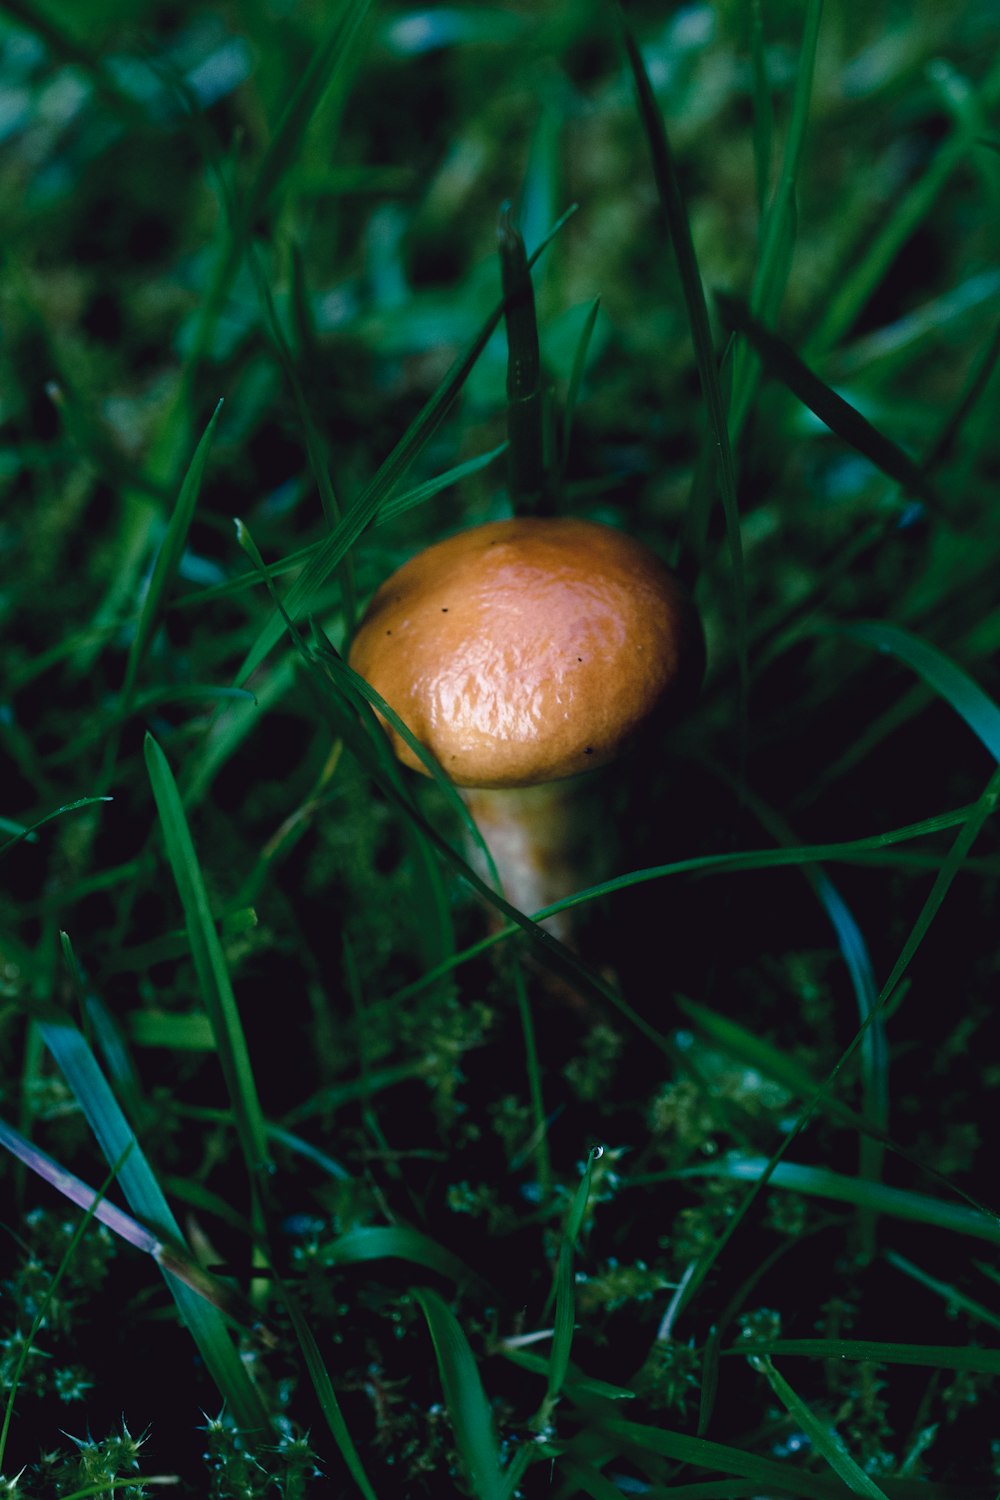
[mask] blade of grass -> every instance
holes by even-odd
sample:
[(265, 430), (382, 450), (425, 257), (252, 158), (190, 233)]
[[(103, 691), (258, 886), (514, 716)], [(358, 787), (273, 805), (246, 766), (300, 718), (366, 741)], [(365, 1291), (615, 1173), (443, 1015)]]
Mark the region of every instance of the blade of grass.
[(511, 203), (501, 206), (497, 232), (508, 346), (507, 382), (508, 478), (510, 497), (515, 513), (536, 513), (540, 509), (545, 487), (543, 451), (541, 373), (535, 302), (524, 242), (513, 220)]
[(265, 214), (274, 195), (280, 186), (288, 181), (290, 170), (300, 151), (306, 131), (325, 94), (352, 63), (360, 30), (371, 7), (371, 0), (341, 0), (325, 38), (314, 51), (287, 105), (255, 174), (240, 211), (243, 234), (248, 234), (257, 220)]
[(1000, 708), (967, 673), (937, 648), (901, 627), (880, 621), (863, 621), (829, 628), (832, 633), (844, 636), (902, 660), (958, 713), (995, 759), (1000, 763)]
[(931, 506), (940, 509), (940, 500), (921, 467), (816, 375), (784, 340), (771, 333), (740, 299), (718, 291), (715, 296), (723, 316), (750, 342), (762, 361), (766, 372), (780, 381), (833, 432), (906, 491), (917, 495)]
[(652, 1174), (637, 1180), (637, 1184), (683, 1177), (716, 1177), (732, 1181), (763, 1182), (790, 1191), (867, 1208), (872, 1212), (924, 1224), (1000, 1244), (1000, 1216), (985, 1213), (909, 1191), (830, 1171), (826, 1168), (782, 1161), (768, 1174), (769, 1159), (764, 1157), (736, 1157), (723, 1161), (683, 1169), (675, 1173)]
[(774, 115), (767, 61), (761, 0), (750, 0), (749, 9), (753, 110), (753, 146), (758, 209), (762, 223), (765, 216), (770, 184), (774, 127)]
[(596, 297), (588, 310), (575, 351), (563, 415), (559, 463), (559, 475), (564, 477), (568, 464), (573, 422), (591, 340), (600, 308), (601, 297)]
[(871, 1500), (888, 1500), (885, 1492), (857, 1463), (850, 1454), (842, 1438), (833, 1425), (817, 1416), (806, 1402), (802, 1400), (775, 1367), (767, 1355), (753, 1355), (750, 1361), (752, 1366), (763, 1373), (775, 1395), (809, 1438), (815, 1451), (819, 1453), (852, 1493), (864, 1496)]
[(152, 735), (145, 736), (146, 765), (160, 821), (167, 856), (182, 905), (199, 986), (211, 1024), (255, 1199), (268, 1159), (265, 1127), (246, 1041), (223, 950), (210, 909), (201, 871), (177, 786), (164, 753)]
[(361, 1264), (384, 1259), (398, 1259), (434, 1272), (456, 1284), (474, 1283), (483, 1285), (483, 1279), (459, 1258), (422, 1232), (405, 1226), (392, 1225), (360, 1227), (353, 1229), (335, 1239), (324, 1249), (324, 1258), (329, 1264), (344, 1265)]
[(809, 1473), (794, 1466), (759, 1457), (732, 1446), (622, 1419), (613, 1418), (602, 1423), (609, 1433), (619, 1436), (635, 1447), (684, 1464), (753, 1480), (761, 1492), (769, 1493), (776, 1489), (781, 1493), (789, 1493), (801, 1500), (839, 1500), (844, 1495), (841, 1481)]
[[(332, 483), (325, 447), (316, 428), (292, 355), (284, 336), (271, 291), (258, 255), (251, 249), (249, 259), (259, 298), (264, 308), (273, 343), (291, 392), (305, 440), (309, 464), (320, 496), (322, 510), (328, 530), (333, 531), (342, 518), (341, 507)], [(348, 554), (340, 559), (335, 570), (341, 593), (345, 631), (348, 636), (352, 633), (358, 610), (352, 558)]]
[(125, 713), (130, 703), (138, 674), (163, 616), (181, 561), (197, 503), (211, 446), (223, 403), (221, 399), (217, 404), (194, 454), (181, 485), (179, 494), (158, 553), (126, 664), (124, 683), (121, 693), (121, 713)]
[(552, 1189), (552, 1179), (547, 1127), (535, 1028), (530, 999), (521, 964), (515, 956), (511, 969), (511, 975), (522, 1031), (532, 1119), (532, 1134), (531, 1149), (535, 1162), (541, 1201), (547, 1203)]
[[(928, 166), (918, 173), (893, 210), (886, 217), (867, 250), (834, 282), (835, 290), (825, 303), (825, 310), (809, 340), (809, 349), (821, 353), (834, 346), (849, 330), (873, 293), (884, 279), (898, 253), (929, 213), (952, 174), (969, 153), (977, 138), (969, 129), (958, 127), (942, 145)], [(978, 111), (988, 115), (1000, 98), (1000, 64), (995, 64), (978, 89)]]
[(368, 1478), (344, 1418), (330, 1375), (308, 1321), (297, 1300), (287, 1287), (281, 1284), (282, 1296), (305, 1360), (306, 1366), (326, 1422), (355, 1483), (367, 1500), (377, 1500)]
[[(108, 1162), (117, 1162), (131, 1148), (119, 1171), (118, 1181), (133, 1213), (167, 1245), (183, 1246), (183, 1238), (156, 1178), (81, 1032), (66, 1020), (38, 1020), (40, 1034), (64, 1076)], [(263, 1404), (232, 1341), (221, 1313), (188, 1285), (178, 1279), (166, 1263), (160, 1265), (182, 1319), (194, 1339), (206, 1367), (240, 1426), (249, 1431), (264, 1430), (267, 1425)]]
[(19, 826), (18, 831), (0, 845), (0, 856), (20, 842), (33, 839), (32, 837), (37, 830), (56, 818), (73, 811), (102, 802), (111, 802), (113, 798), (107, 795), (85, 797), (59, 807), (45, 815), (30, 825), (23, 827)]
[(884, 1258), (889, 1264), (943, 1299), (949, 1311), (959, 1310), (995, 1329), (1000, 1331), (1000, 1316), (962, 1292), (952, 1284), (932, 1276), (897, 1252), (885, 1251)]
[(491, 1410), (484, 1391), (474, 1356), (462, 1328), (445, 1302), (431, 1289), (415, 1288), (413, 1294), (425, 1317), (432, 1340), (445, 1399), (462, 1465), (477, 1500), (503, 1500), (505, 1486), (499, 1449)]
[[(841, 1359), (969, 1371), (1000, 1376), (1000, 1350), (975, 1347), (907, 1344), (866, 1340), (834, 1339), (779, 1339), (772, 1341), (761, 1341), (760, 1352), (818, 1359)], [(725, 1349), (724, 1355), (746, 1355), (746, 1345)]]
[[(754, 314), (771, 325), (777, 318), (791, 266), (796, 232), (796, 187), (803, 154), (814, 80), (823, 5), (821, 0), (809, 0), (803, 24), (803, 37), (796, 72), (791, 114), (778, 184), (763, 221), (760, 256), (751, 291), (750, 304)], [(730, 432), (734, 444), (738, 439), (750, 410), (758, 379), (759, 368), (755, 357), (741, 344), (733, 350), (733, 389), (730, 413)]]
[[(681, 192), (665, 122), (662, 118), (639, 50), (621, 8), (615, 4), (623, 40), (636, 88), (640, 117), (651, 153), (654, 175), (680, 277), (702, 393), (717, 454), (718, 470), (732, 573), (732, 595), (736, 620), (734, 646), (740, 681), (740, 740), (745, 743), (748, 692), (747, 607), (735, 468), (702, 282), (685, 203)], [(701, 526), (695, 526), (692, 534), (701, 534)]]
[(576, 1245), (584, 1220), (589, 1199), (594, 1164), (603, 1154), (603, 1147), (597, 1146), (590, 1151), (585, 1169), (567, 1216), (559, 1251), (553, 1289), (555, 1304), (554, 1330), (548, 1365), (547, 1391), (531, 1425), (536, 1432), (547, 1432), (567, 1374), (575, 1326), (575, 1303), (573, 1267)]

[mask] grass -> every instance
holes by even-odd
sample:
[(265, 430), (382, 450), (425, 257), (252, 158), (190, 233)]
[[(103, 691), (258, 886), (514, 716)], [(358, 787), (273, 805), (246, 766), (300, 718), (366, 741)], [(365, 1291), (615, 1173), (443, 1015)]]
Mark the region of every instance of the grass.
[[(139, 0), (0, 0), (0, 300), (0, 627), (0, 1126), (3, 1427), (0, 1496), (425, 1496), (884, 1496), (891, 1500), (991, 1500), (1000, 1492), (996, 1146), (1000, 707), (997, 524), (997, 21), (985, 0), (938, 6), (558, 1), (406, 10), (400, 3), (174, 8)], [(582, 515), (633, 532), (692, 583), (710, 658), (702, 696), (683, 721), (592, 781), (587, 819), (592, 869), (554, 910), (575, 910), (578, 950), (507, 904), (464, 851), (475, 830), (438, 766), (419, 779), (398, 765), (378, 724), (393, 711), (345, 664), (352, 631), (375, 587), (422, 546), (517, 508)]]

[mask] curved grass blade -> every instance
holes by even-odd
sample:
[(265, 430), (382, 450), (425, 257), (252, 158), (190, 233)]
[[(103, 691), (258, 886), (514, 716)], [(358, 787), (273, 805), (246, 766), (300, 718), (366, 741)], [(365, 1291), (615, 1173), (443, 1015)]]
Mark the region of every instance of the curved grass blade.
[(764, 1374), (775, 1395), (810, 1439), (813, 1447), (825, 1460), (852, 1493), (866, 1497), (870, 1500), (888, 1500), (885, 1492), (860, 1467), (850, 1454), (842, 1438), (832, 1424), (819, 1418), (797, 1394), (775, 1367), (767, 1355), (751, 1356), (751, 1364)]
[(620, 5), (615, 5), (624, 44), (636, 87), (640, 117), (651, 152), (653, 171), (677, 263), (703, 397), (718, 455), (720, 484), (732, 570), (737, 629), (735, 652), (745, 693), (747, 670), (747, 633), (745, 587), (735, 471), (701, 275), (693, 243), (686, 207), (682, 196), (667, 131), (639, 51)]
[(946, 1304), (949, 1314), (960, 1311), (996, 1330), (1000, 1330), (1000, 1316), (974, 1299), (963, 1293), (954, 1285), (936, 1278), (896, 1252), (886, 1251), (884, 1257), (888, 1263), (941, 1298)]
[(753, 143), (758, 210), (763, 221), (765, 213), (771, 173), (774, 115), (767, 61), (761, 0), (750, 0), (749, 12), (752, 78), (753, 84)]
[(586, 366), (587, 355), (600, 308), (601, 298), (596, 296), (588, 310), (575, 351), (562, 422), (562, 436), (560, 450), (560, 474), (564, 476), (568, 463), (573, 422), (581, 384)]
[(181, 561), (200, 492), (205, 469), (223, 403), (220, 398), (198, 445), (185, 475), (155, 563), (127, 661), (121, 697), (122, 712), (126, 712), (131, 699), (138, 673), (162, 619)]
[[(773, 200), (764, 215), (760, 256), (751, 291), (750, 301), (753, 311), (768, 325), (777, 319), (792, 262), (797, 228), (796, 185), (803, 152), (814, 78), (823, 0), (809, 0), (805, 17), (790, 120), (779, 179)], [(749, 413), (758, 381), (759, 369), (757, 358), (740, 343), (733, 350), (732, 401), (730, 411), (730, 428), (733, 443), (737, 441)]]
[(696, 1467), (753, 1480), (759, 1489), (754, 1492), (791, 1494), (799, 1500), (842, 1500), (844, 1491), (841, 1482), (751, 1454), (726, 1444), (621, 1419), (613, 1418), (602, 1424), (610, 1434), (619, 1436), (640, 1450)]
[(959, 714), (996, 760), (1000, 763), (1000, 708), (968, 674), (941, 651), (903, 628), (880, 621), (864, 621), (833, 627), (833, 632), (895, 656), (910, 667)]
[(40, 828), (61, 815), (101, 802), (111, 802), (113, 798), (107, 795), (85, 797), (64, 805), (45, 815), (34, 823), (24, 827), (18, 826), (18, 831), (0, 845), (0, 855), (24, 840), (32, 840), (32, 835)]
[(266, 1132), (246, 1042), (222, 947), (210, 909), (200, 867), (177, 786), (164, 753), (152, 735), (145, 736), (145, 759), (162, 829), (167, 856), (180, 897), (199, 985), (211, 1024), (255, 1197), (260, 1173), (268, 1159)]
[[(778, 1339), (770, 1342), (762, 1341), (759, 1347), (761, 1352), (819, 1359), (841, 1359), (959, 1370), (1000, 1376), (1000, 1350), (975, 1347), (907, 1344), (864, 1340), (819, 1339)], [(746, 1345), (725, 1350), (725, 1355), (747, 1354)]]
[(548, 1366), (548, 1380), (546, 1394), (531, 1424), (536, 1431), (544, 1432), (548, 1427), (567, 1375), (575, 1325), (575, 1303), (573, 1265), (576, 1243), (584, 1221), (590, 1193), (594, 1163), (603, 1155), (603, 1147), (597, 1146), (590, 1151), (585, 1169), (567, 1216), (558, 1258), (554, 1284), (555, 1308), (553, 1337)]
[(432, 1339), (445, 1398), (462, 1464), (477, 1500), (503, 1500), (505, 1489), (499, 1449), (491, 1410), (485, 1394), (475, 1360), (463, 1330), (445, 1302), (431, 1289), (415, 1288), (413, 1294), (425, 1317)]
[(785, 341), (774, 334), (750, 311), (742, 300), (730, 294), (717, 292), (715, 298), (726, 320), (751, 343), (768, 374), (780, 381), (835, 434), (905, 490), (918, 496), (931, 506), (940, 509), (940, 501), (923, 468), (876, 428), (852, 406), (816, 375)]
[(300, 149), (308, 126), (328, 89), (344, 74), (351, 63), (359, 32), (370, 8), (371, 0), (342, 0), (325, 39), (314, 52), (275, 130), (241, 208), (240, 223), (244, 234), (248, 233), (259, 217), (265, 213), (276, 190), (284, 182)]
[(281, 1284), (282, 1295), (305, 1360), (307, 1368), (327, 1424), (354, 1480), (366, 1500), (376, 1500), (375, 1493), (368, 1479), (356, 1447), (348, 1429), (327, 1368), (308, 1322), (297, 1300), (287, 1287)]
[[(836, 344), (851, 327), (874, 291), (883, 281), (898, 253), (930, 211), (952, 174), (968, 155), (976, 140), (975, 126), (955, 129), (947, 140), (941, 144), (929, 165), (915, 176), (912, 184), (884, 221), (868, 248), (840, 278), (833, 295), (825, 301), (825, 311), (810, 339), (810, 347), (822, 352)], [(974, 113), (988, 116), (1000, 98), (1000, 64), (996, 63), (980, 85)]]
[[(185, 1244), (179, 1227), (134, 1134), (81, 1032), (65, 1019), (41, 1019), (36, 1022), (44, 1042), (56, 1060), (108, 1162), (118, 1162), (128, 1150), (117, 1177), (130, 1208), (140, 1222), (159, 1237), (165, 1246)], [(199, 1350), (209, 1372), (240, 1426), (249, 1431), (266, 1429), (267, 1423), (263, 1404), (232, 1341), (221, 1313), (175, 1274), (161, 1256), (161, 1269), (181, 1316)]]
[(483, 1279), (459, 1258), (422, 1232), (405, 1226), (370, 1226), (353, 1229), (333, 1241), (323, 1252), (327, 1263), (340, 1265), (359, 1264), (385, 1259), (399, 1259), (437, 1273), (455, 1284), (474, 1283), (483, 1284)]
[[(249, 260), (260, 300), (264, 308), (278, 359), (292, 393), (298, 419), (305, 439), (309, 465), (317, 486), (326, 525), (331, 532), (341, 520), (341, 507), (333, 486), (326, 451), (312, 416), (294, 361), (283, 332), (269, 285), (259, 258), (251, 248)], [(353, 631), (358, 611), (352, 559), (349, 554), (341, 558), (335, 571), (340, 589), (346, 633), (350, 635)]]
[[(767, 1176), (767, 1184), (805, 1195), (856, 1205), (880, 1214), (924, 1224), (1000, 1244), (1000, 1216), (985, 1213), (913, 1192), (838, 1173), (823, 1167), (780, 1161)], [(760, 1183), (765, 1177), (770, 1159), (762, 1157), (736, 1157), (728, 1160), (684, 1169), (677, 1173), (649, 1175), (644, 1181), (665, 1180), (669, 1177), (719, 1177), (727, 1180)]]
[(541, 370), (534, 294), (523, 238), (513, 221), (511, 205), (508, 201), (501, 207), (497, 232), (508, 346), (507, 382), (508, 478), (510, 497), (515, 513), (538, 511), (545, 487), (542, 420)]
[(506, 440), (493, 449), (455, 466), (439, 475), (393, 498), (387, 499), (380, 507), (372, 524), (378, 526), (396, 519), (401, 515), (447, 489), (457, 485), (482, 470), (509, 450)]

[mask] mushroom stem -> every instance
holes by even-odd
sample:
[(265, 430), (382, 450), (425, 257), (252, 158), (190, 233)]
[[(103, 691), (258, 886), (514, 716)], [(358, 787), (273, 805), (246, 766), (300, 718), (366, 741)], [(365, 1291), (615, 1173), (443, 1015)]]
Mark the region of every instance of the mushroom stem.
[[(582, 885), (579, 821), (574, 814), (578, 788), (576, 780), (561, 780), (528, 787), (495, 789), (461, 788), (461, 794), (493, 858), (506, 899), (528, 916), (572, 893)], [(567, 910), (547, 918), (542, 925), (559, 940), (574, 948), (572, 914)], [(481, 853), (476, 862), (483, 874)]]

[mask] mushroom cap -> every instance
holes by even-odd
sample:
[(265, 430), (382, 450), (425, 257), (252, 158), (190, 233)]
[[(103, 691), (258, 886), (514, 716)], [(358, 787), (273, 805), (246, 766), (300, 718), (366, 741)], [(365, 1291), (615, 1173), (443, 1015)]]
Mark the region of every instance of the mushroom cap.
[[(702, 635), (695, 611), (679, 581), (645, 546), (613, 528), (571, 518), (520, 518), (481, 525), (433, 545), (400, 568), (377, 591), (354, 639), (349, 662), (379, 693), (458, 786), (515, 787), (562, 779), (601, 766), (614, 758), (650, 718), (698, 689), (703, 665)], [(386, 725), (399, 759), (419, 771), (425, 769), (398, 735)]]

